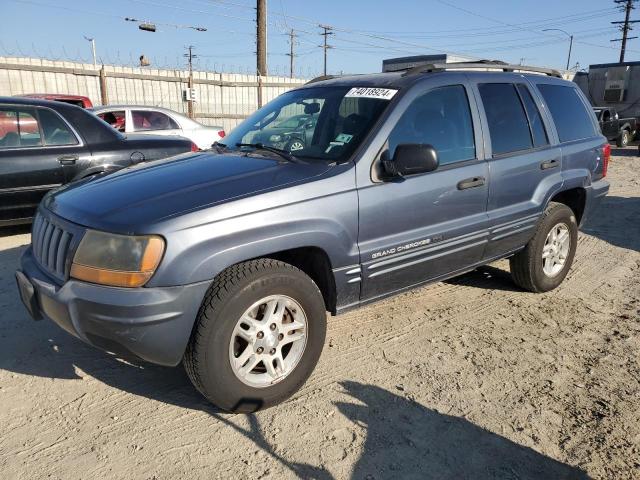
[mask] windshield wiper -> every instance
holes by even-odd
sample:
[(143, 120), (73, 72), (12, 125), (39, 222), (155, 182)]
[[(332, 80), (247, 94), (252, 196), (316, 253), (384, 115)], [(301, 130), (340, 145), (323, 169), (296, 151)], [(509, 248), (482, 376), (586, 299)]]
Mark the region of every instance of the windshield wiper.
[(260, 150), (262, 150), (274, 153), (287, 160), (294, 163), (301, 163), (300, 160), (287, 151), (282, 149), (264, 145), (261, 143), (236, 143), (236, 147), (248, 147)]

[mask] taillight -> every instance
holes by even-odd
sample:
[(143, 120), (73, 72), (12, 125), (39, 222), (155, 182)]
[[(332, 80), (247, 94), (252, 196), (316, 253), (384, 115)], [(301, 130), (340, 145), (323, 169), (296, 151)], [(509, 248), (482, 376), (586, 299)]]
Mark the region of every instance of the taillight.
[(609, 143), (606, 143), (603, 147), (603, 170), (602, 174), (603, 178), (606, 177), (609, 163), (611, 155), (611, 147)]
[(218, 134), (220, 138), (224, 138), (226, 134), (224, 130), (220, 130), (219, 132), (218, 130)]
[(193, 142), (191, 144), (191, 152), (198, 152), (199, 150), (198, 146)]

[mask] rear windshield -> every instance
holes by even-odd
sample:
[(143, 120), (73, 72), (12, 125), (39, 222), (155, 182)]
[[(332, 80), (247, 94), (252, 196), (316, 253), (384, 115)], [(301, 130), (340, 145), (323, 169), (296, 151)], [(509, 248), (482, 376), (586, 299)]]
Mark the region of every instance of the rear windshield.
[(597, 135), (592, 119), (592, 115), (574, 87), (568, 86), (545, 84), (538, 84), (537, 86), (547, 104), (552, 116), (561, 142), (565, 142), (592, 137)]

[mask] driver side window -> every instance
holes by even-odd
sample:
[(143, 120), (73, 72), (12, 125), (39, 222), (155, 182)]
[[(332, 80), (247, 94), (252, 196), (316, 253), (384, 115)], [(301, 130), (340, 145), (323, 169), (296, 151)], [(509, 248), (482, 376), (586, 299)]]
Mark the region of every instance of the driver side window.
[(401, 144), (431, 144), (437, 152), (440, 166), (476, 158), (474, 136), (470, 108), (465, 88), (461, 84), (436, 88), (414, 100), (401, 117), (390, 135), (388, 141), (390, 159), (394, 154), (397, 146)]

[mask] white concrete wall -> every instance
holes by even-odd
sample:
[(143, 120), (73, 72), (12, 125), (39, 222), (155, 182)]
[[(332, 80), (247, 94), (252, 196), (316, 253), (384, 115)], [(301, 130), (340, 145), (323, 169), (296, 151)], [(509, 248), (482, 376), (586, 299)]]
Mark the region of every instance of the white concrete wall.
[[(99, 69), (90, 64), (29, 58), (0, 57), (0, 97), (29, 93), (52, 93), (85, 95), (96, 105), (101, 105)], [(196, 120), (208, 125), (219, 125), (228, 131), (258, 108), (258, 95), (257, 78), (251, 75), (231, 74), (208, 72), (194, 72), (194, 86), (198, 99), (194, 106)], [(160, 106), (187, 114), (187, 103), (182, 100), (182, 92), (187, 86), (188, 70), (165, 70), (149, 68), (136, 68), (117, 66), (105, 66), (108, 104), (134, 104)], [(307, 80), (268, 76), (262, 78), (262, 94), (263, 104), (290, 89), (304, 84)]]

